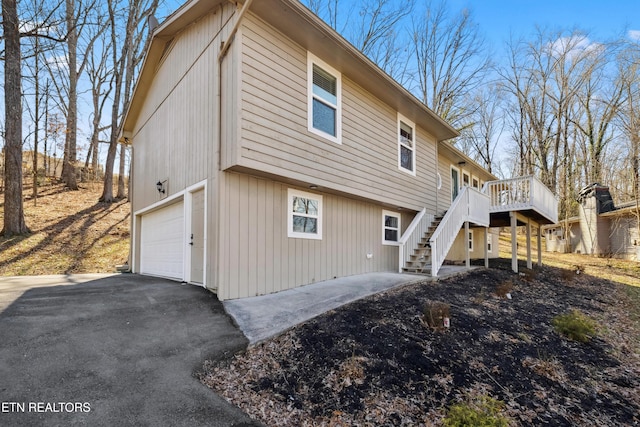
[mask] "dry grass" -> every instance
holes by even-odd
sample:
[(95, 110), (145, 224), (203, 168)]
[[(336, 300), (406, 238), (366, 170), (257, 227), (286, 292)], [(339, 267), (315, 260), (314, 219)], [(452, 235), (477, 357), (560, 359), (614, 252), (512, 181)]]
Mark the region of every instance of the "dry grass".
[[(565, 254), (557, 253), (543, 252), (542, 258), (545, 265), (566, 269), (566, 279), (572, 278), (576, 275), (585, 274), (631, 286), (638, 287), (640, 284), (638, 277), (640, 277), (640, 262), (621, 259), (591, 256), (571, 253)], [(511, 258), (511, 252), (510, 234), (503, 232), (500, 236), (500, 256), (506, 258)], [(518, 235), (518, 258), (521, 260), (526, 260), (526, 241), (524, 236)], [(532, 240), (532, 255), (535, 261), (537, 256), (535, 249), (537, 246), (535, 235)], [(544, 252), (544, 240), (542, 246)]]
[[(62, 185), (57, 184), (41, 187), (36, 205), (29, 197), (24, 202), (26, 224), (32, 230), (30, 235), (8, 238), (0, 237), (0, 276), (84, 273), (114, 272), (116, 265), (126, 262), (129, 251), (129, 228), (130, 208), (126, 200), (111, 204), (97, 203), (103, 187), (100, 183), (81, 184), (80, 191), (66, 191)], [(0, 217), (4, 216), (4, 203), (0, 207)], [(30, 195), (32, 191), (28, 187), (24, 190), (25, 195)], [(0, 198), (4, 201), (2, 192)]]

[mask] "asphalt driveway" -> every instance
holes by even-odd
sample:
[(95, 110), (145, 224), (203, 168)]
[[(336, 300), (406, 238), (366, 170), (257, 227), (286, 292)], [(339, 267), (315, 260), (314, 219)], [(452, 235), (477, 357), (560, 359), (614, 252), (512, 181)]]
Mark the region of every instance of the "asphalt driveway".
[(81, 283), (65, 280), (65, 285), (4, 279), (0, 277), (0, 426), (44, 425), (139, 426), (245, 426), (256, 425), (242, 412), (202, 385), (195, 377), (205, 359), (221, 359), (247, 346), (247, 340), (234, 325), (215, 296), (204, 289), (161, 279), (132, 275), (117, 275)]

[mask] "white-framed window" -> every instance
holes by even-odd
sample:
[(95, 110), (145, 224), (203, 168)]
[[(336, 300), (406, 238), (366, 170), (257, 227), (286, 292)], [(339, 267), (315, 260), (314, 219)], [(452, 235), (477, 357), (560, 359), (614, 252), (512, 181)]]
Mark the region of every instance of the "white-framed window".
[(480, 182), (478, 178), (474, 176), (472, 176), (472, 181), (471, 179), (472, 184), (471, 186), (476, 189), (478, 190), (482, 189), (480, 187)]
[(416, 158), (415, 135), (415, 124), (398, 113), (398, 169), (416, 176)]
[(470, 185), (470, 176), (468, 172), (464, 171), (462, 173), (463, 178), (462, 183), (463, 186), (465, 186), (469, 187)]
[(467, 242), (470, 253), (474, 251), (474, 235), (473, 230), (469, 230), (468, 233), (467, 238)]
[(383, 210), (382, 221), (383, 219), (382, 229), (383, 235), (383, 239), (382, 243), (385, 245), (397, 245), (398, 242), (401, 236), (401, 215), (395, 212)]
[(288, 237), (322, 240), (322, 196), (293, 189), (288, 189)]
[(488, 253), (492, 253), (493, 243), (493, 234), (489, 233), (488, 232), (487, 241), (487, 251)]
[(331, 67), (309, 52), (307, 56), (308, 68), (308, 130), (313, 133), (319, 135), (341, 145), (341, 75), (338, 71)]

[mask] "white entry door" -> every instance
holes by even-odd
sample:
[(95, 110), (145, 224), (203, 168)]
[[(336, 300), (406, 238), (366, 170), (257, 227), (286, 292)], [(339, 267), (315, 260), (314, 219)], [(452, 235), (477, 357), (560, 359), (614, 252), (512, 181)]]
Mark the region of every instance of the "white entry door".
[(204, 225), (205, 203), (205, 191), (202, 189), (192, 193), (191, 201), (191, 223), (190, 246), (191, 254), (190, 259), (191, 263), (190, 268), (190, 277), (192, 283), (203, 284), (204, 274), (204, 245), (205, 229)]

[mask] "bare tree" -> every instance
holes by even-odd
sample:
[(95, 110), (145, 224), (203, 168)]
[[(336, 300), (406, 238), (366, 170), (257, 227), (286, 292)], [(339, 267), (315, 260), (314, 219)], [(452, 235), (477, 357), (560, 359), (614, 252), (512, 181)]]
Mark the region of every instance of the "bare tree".
[(29, 231), (24, 218), (24, 209), (22, 197), (23, 186), (22, 165), (22, 110), (21, 87), (21, 49), (18, 13), (16, 0), (2, 0), (2, 21), (5, 46), (4, 82), (5, 96), (5, 191), (4, 218), (2, 234), (6, 237), (28, 233)]
[(492, 174), (496, 160), (494, 155), (500, 138), (504, 129), (505, 123), (503, 119), (503, 98), (499, 85), (488, 85), (487, 87), (479, 89), (473, 99), (473, 104), (476, 105), (476, 109), (472, 114), (471, 119), (473, 126), (469, 127), (462, 135), (462, 142), (464, 150), (487, 169)]
[(583, 151), (587, 160), (585, 174), (589, 182), (602, 182), (603, 174), (602, 170), (608, 144), (614, 139), (613, 123), (624, 100), (625, 91), (623, 81), (612, 77), (606, 68), (612, 57), (606, 46), (600, 46), (588, 51), (588, 59), (591, 66), (585, 70), (582, 88), (579, 98), (581, 109), (581, 117), (575, 121), (575, 125), (584, 136), (585, 145)]
[[(99, 201), (111, 203), (116, 200), (113, 195), (113, 171), (122, 125), (122, 113), (127, 110), (132, 95), (134, 78), (137, 68), (143, 57), (146, 45), (145, 40), (146, 33), (143, 25), (146, 19), (154, 13), (158, 6), (158, 0), (134, 0), (121, 4), (117, 3), (117, 0), (108, 0), (112, 53), (114, 67), (113, 80), (113, 97), (111, 117), (111, 133), (105, 168), (105, 175), (103, 191)], [(124, 14), (125, 27), (121, 29), (117, 24), (116, 17)], [(118, 36), (122, 33), (123, 29), (124, 39), (120, 40)]]
[[(521, 166), (521, 172), (530, 173), (536, 170), (542, 181), (553, 191), (558, 193), (558, 171), (563, 170), (562, 182), (572, 173), (575, 136), (573, 130), (580, 114), (580, 97), (599, 64), (600, 45), (592, 44), (584, 34), (578, 31), (573, 31), (567, 34), (562, 32), (546, 32), (539, 29), (534, 40), (526, 43), (521, 41), (509, 44), (510, 54), (510, 64), (499, 72), (503, 78), (503, 83), (512, 95), (518, 112), (515, 116), (514, 137), (520, 147), (521, 161), (530, 164)], [(532, 156), (525, 156), (525, 147), (530, 150)], [(563, 190), (569, 187), (561, 182)], [(571, 197), (563, 193), (562, 198)]]
[(450, 18), (446, 4), (441, 2), (437, 4), (429, 3), (423, 16), (414, 23), (412, 32), (413, 48), (417, 70), (417, 81), (419, 97), (431, 109), (460, 131), (469, 125), (470, 117), (474, 110), (469, 101), (476, 89), (484, 83), (484, 79), (491, 67), (490, 58), (486, 50), (484, 40), (472, 18), (470, 11), (466, 9)]
[(356, 2), (339, 3), (339, 0), (303, 0), (312, 12), (316, 14), (388, 74), (402, 84), (408, 83), (411, 76), (408, 68), (410, 63), (406, 47), (405, 34), (402, 30), (402, 25), (415, 9), (415, 0), (363, 0)]
[[(93, 108), (91, 120), (91, 131), (90, 142), (84, 167), (87, 172), (90, 168), (97, 179), (100, 137), (101, 133), (110, 127), (102, 125), (102, 121), (105, 105), (109, 101), (113, 86), (111, 84), (114, 68), (110, 62), (111, 56), (111, 34), (107, 31), (101, 31), (98, 40), (92, 47), (92, 52), (88, 52), (87, 74), (91, 87), (91, 103)], [(91, 162), (91, 168), (88, 167)]]

